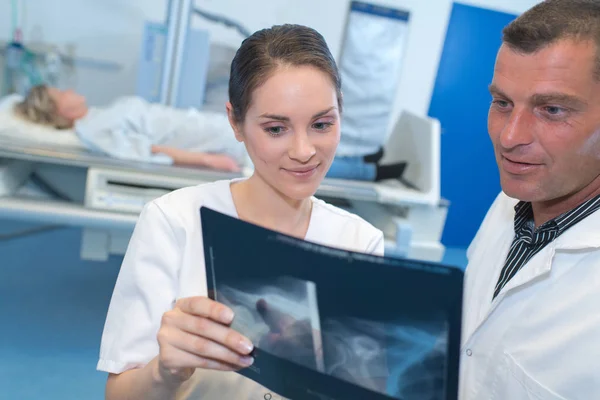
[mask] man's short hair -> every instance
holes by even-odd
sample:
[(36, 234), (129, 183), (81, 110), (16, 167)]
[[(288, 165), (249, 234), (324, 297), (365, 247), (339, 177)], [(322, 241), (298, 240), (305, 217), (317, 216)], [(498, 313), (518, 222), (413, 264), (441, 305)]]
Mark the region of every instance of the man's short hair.
[[(521, 15), (503, 29), (503, 42), (514, 51), (530, 54), (534, 53), (560, 40), (569, 39), (585, 41), (589, 40), (596, 43), (596, 47), (600, 50), (600, 0), (546, 0), (533, 7)], [(596, 79), (600, 80), (600, 51), (599, 51), (595, 73)]]

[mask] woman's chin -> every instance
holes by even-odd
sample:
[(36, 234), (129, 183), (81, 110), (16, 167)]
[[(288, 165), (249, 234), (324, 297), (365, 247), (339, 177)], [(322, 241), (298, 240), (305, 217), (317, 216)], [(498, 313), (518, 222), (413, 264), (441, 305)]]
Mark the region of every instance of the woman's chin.
[(289, 185), (282, 191), (285, 196), (291, 199), (299, 201), (312, 197), (317, 191), (320, 183), (320, 181), (313, 183), (309, 183)]

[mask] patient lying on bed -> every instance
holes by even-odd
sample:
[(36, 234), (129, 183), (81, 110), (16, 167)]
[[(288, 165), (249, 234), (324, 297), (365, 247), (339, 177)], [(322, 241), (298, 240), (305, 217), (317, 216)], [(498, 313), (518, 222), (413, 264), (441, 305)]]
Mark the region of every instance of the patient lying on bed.
[(247, 166), (249, 160), (243, 145), (236, 140), (226, 115), (221, 113), (200, 111), (193, 109), (179, 109), (148, 102), (138, 97), (121, 97), (105, 108), (88, 107), (85, 97), (74, 92), (40, 85), (33, 88), (23, 100), (15, 104), (14, 112), (25, 120), (59, 129), (72, 129), (86, 148), (120, 159), (181, 165), (197, 166), (220, 170), (236, 172)]

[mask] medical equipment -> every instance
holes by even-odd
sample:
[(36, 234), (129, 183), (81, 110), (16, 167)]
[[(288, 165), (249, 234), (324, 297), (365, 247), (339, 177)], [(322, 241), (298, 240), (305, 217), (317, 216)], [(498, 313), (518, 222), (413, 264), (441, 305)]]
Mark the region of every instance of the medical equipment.
[(195, 6), (191, 0), (169, 0), (167, 5), (166, 20), (160, 23), (146, 22), (138, 71), (137, 90), (136, 94), (149, 101), (180, 108), (194, 107), (200, 109), (204, 105), (210, 54), (210, 38), (207, 30), (191, 28), (191, 18), (196, 15), (234, 29), (244, 37), (250, 36), (250, 31), (239, 23), (226, 17), (207, 12)]
[[(177, 188), (240, 176), (221, 172), (155, 164), (134, 163), (93, 154), (70, 143), (63, 138), (62, 143), (42, 145), (28, 137), (27, 125), (0, 125), (0, 159), (26, 162), (34, 174), (50, 188), (54, 196), (51, 200), (27, 196), (19, 190), (0, 198), (0, 218), (14, 219), (45, 224), (59, 224), (83, 228), (81, 258), (104, 261), (110, 254), (123, 255), (143, 203)], [(384, 232), (387, 254), (434, 261), (442, 260), (444, 248), (440, 242), (448, 205), (440, 196), (440, 126), (437, 120), (404, 112), (399, 119), (385, 147), (387, 160), (404, 160), (409, 163), (405, 175), (410, 187), (397, 180), (378, 182), (366, 182), (326, 179), (319, 188), (316, 196), (359, 215)], [(53, 132), (45, 132), (49, 139)], [(42, 136), (37, 131), (33, 137)]]
[(9, 195), (13, 193), (22, 186), (29, 177), (33, 169), (32, 164), (22, 160), (0, 159), (0, 196)]
[(113, 62), (73, 56), (72, 51), (67, 51), (68, 55), (60, 51), (56, 45), (50, 45), (37, 42), (25, 42), (23, 36), (23, 29), (24, 1), (11, 0), (12, 24), (10, 34), (11, 38), (8, 42), (0, 41), (0, 54), (3, 58), (3, 67), (0, 91), (0, 96), (4, 97), (11, 94), (26, 95), (33, 86), (45, 83), (51, 86), (59, 87), (61, 79), (68, 68), (78, 66), (113, 71), (121, 69), (120, 65)]
[(397, 92), (409, 26), (410, 12), (357, 1), (351, 1), (340, 59), (340, 72), (344, 97), (344, 112), (342, 117), (344, 130), (337, 154), (343, 156), (362, 156), (376, 153), (386, 141), (390, 126), (390, 121)]
[(33, 52), (23, 45), (21, 38), (20, 31), (17, 29), (13, 40), (7, 44), (3, 50), (4, 58), (4, 74), (1, 95), (5, 96), (13, 93), (26, 94), (32, 86), (42, 83), (42, 78), (40, 68), (37, 61), (36, 56)]
[[(194, 107), (200, 110), (203, 106), (206, 89), (206, 82), (209, 60), (210, 43), (208, 30), (190, 29), (186, 36), (181, 64), (176, 65), (179, 71), (179, 78), (169, 85), (177, 85), (172, 90), (165, 103), (180, 108)], [(167, 90), (162, 79), (166, 79), (162, 73), (167, 61), (167, 46), (168, 30), (166, 25), (157, 23), (147, 22), (145, 28), (142, 49), (138, 70), (137, 87), (136, 94), (150, 102), (156, 103), (165, 101), (163, 93)]]
[(34, 52), (24, 45), (23, 38), (21, 11), (22, 2), (15, 0), (11, 0), (12, 18), (12, 25), (11, 30), (12, 40), (5, 45), (2, 50), (4, 58), (4, 71), (0, 93), (1, 96), (17, 93), (23, 95), (27, 93), (32, 86), (42, 83), (42, 69), (38, 58)]

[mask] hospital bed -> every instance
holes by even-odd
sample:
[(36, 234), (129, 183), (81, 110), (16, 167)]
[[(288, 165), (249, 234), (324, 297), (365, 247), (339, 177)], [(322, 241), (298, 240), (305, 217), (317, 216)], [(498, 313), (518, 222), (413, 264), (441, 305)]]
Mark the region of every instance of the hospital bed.
[[(57, 136), (50, 140), (40, 132), (28, 134), (0, 124), (0, 218), (44, 224), (82, 227), (81, 258), (89, 260), (106, 260), (110, 254), (123, 255), (139, 213), (145, 203), (163, 194), (182, 187), (235, 177), (240, 175), (193, 168), (155, 164), (143, 164), (105, 157), (88, 151), (70, 139)], [(440, 241), (445, 222), (448, 205), (440, 196), (440, 126), (437, 120), (403, 111), (386, 145), (384, 162), (404, 161), (408, 162), (403, 181), (366, 182), (326, 179), (321, 185), (316, 196), (359, 215), (383, 231), (386, 242), (386, 254), (435, 261), (442, 260), (444, 248)]]

